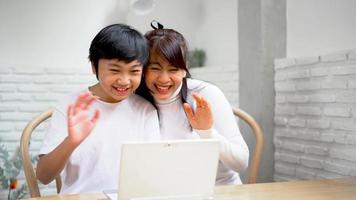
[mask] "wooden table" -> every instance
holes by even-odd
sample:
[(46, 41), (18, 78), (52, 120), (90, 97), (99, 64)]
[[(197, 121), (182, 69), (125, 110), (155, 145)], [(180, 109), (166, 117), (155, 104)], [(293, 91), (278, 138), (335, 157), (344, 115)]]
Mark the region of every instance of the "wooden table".
[[(215, 190), (214, 200), (274, 200), (278, 199), (295, 200), (331, 200), (352, 199), (356, 199), (356, 177), (351, 178), (346, 178), (323, 180), (294, 181), (288, 182), (261, 183), (257, 184), (250, 184), (230, 186), (218, 186)], [(100, 192), (96, 194), (64, 195), (62, 196), (53, 196), (38, 198), (32, 198), (28, 200), (103, 200), (107, 200), (106, 196)]]

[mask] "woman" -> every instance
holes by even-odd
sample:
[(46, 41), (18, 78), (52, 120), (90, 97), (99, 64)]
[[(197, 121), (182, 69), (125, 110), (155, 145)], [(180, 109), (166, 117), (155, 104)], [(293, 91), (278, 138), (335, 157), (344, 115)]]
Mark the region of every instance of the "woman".
[(249, 155), (248, 147), (241, 135), (230, 105), (221, 90), (217, 87), (209, 83), (198, 80), (191, 79), (189, 71), (187, 67), (187, 45), (183, 36), (175, 30), (169, 29), (164, 29), (161, 24), (154, 30), (147, 32), (145, 36), (148, 41), (150, 48), (150, 60), (148, 65), (144, 69), (144, 81), (142, 81), (137, 93), (153, 103), (158, 110), (160, 122), (161, 137), (164, 139), (185, 139), (216, 138), (221, 141), (220, 156), (216, 184), (241, 184), (241, 180), (238, 174), (247, 168)]

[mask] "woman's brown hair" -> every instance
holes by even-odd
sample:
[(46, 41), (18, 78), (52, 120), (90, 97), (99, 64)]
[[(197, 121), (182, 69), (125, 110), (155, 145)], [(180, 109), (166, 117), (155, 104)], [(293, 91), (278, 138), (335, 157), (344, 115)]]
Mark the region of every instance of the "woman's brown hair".
[[(187, 43), (184, 37), (178, 32), (172, 29), (166, 29), (160, 28), (148, 32), (144, 35), (147, 40), (148, 44), (151, 51), (156, 53), (164, 58), (173, 66), (186, 71), (186, 76), (183, 80), (182, 88), (180, 93), (182, 101), (186, 103), (187, 93), (187, 83), (186, 78), (190, 78), (191, 76), (188, 69), (187, 62)], [(153, 98), (146, 85), (144, 79), (140, 85), (136, 92), (139, 95), (143, 97), (149, 101), (155, 106)], [(147, 64), (143, 69), (143, 75), (147, 70)]]

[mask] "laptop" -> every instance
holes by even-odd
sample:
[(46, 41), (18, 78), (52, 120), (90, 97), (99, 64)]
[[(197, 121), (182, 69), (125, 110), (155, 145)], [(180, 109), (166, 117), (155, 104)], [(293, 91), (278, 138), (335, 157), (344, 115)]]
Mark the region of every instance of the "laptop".
[(219, 157), (219, 141), (214, 139), (202, 139), (198, 140), (178, 140), (172, 141), (142, 142), (126, 143), (122, 145), (118, 193), (114, 193), (104, 192), (112, 199), (117, 200), (176, 200), (181, 199), (200, 200), (211, 199), (214, 192), (215, 182)]

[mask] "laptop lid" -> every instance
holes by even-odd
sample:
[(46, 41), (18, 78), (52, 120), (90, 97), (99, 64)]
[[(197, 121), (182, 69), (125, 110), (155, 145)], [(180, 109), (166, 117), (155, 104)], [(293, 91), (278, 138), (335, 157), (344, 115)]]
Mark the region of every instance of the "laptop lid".
[(179, 140), (173, 141), (143, 142), (127, 143), (122, 145), (121, 160), (118, 195), (118, 200), (127, 200), (135, 198), (151, 198), (155, 199), (168, 197), (175, 198), (192, 197), (209, 197), (213, 195), (219, 157), (219, 141), (211, 139), (202, 139), (200, 140)]

